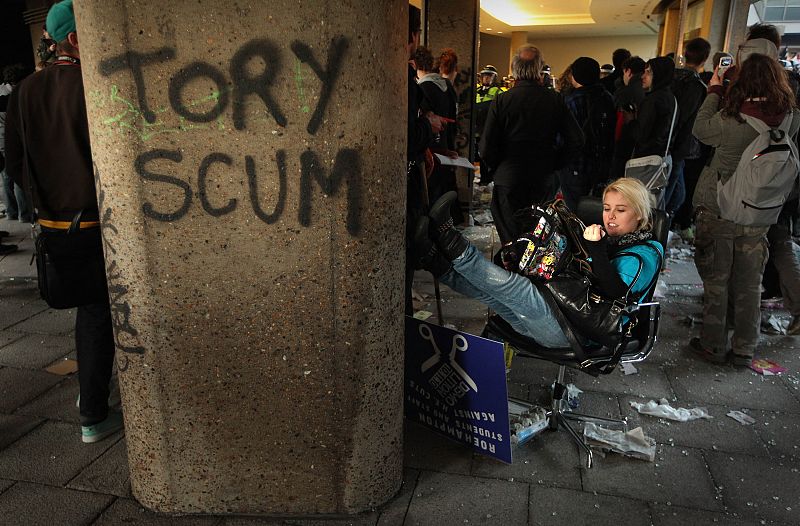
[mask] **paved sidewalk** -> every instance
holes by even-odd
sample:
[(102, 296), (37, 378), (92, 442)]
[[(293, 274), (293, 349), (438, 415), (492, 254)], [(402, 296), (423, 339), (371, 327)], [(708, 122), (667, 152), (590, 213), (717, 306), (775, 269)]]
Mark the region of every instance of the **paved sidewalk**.
[[(626, 376), (619, 371), (598, 379), (570, 371), (567, 379), (582, 390), (580, 411), (606, 416), (625, 417), (659, 442), (655, 463), (612, 455), (595, 459), (595, 467), (587, 471), (575, 445), (563, 432), (542, 434), (516, 451), (513, 466), (485, 459), (410, 422), (406, 430), (404, 486), (399, 495), (384, 507), (349, 519), (308, 521), (235, 517), (165, 517), (143, 510), (131, 497), (124, 436), (120, 434), (96, 444), (82, 445), (76, 411), (77, 376), (50, 374), (43, 369), (74, 356), (74, 312), (51, 310), (39, 299), (30, 258), (30, 241), (25, 241), (20, 252), (0, 259), (0, 524), (76, 525), (80, 524), (319, 525), (512, 525), (565, 524), (572, 525), (796, 524), (800, 506), (800, 354), (796, 337), (764, 336), (758, 353), (790, 369), (782, 376), (764, 377), (749, 371), (702, 363), (687, 353), (686, 343), (698, 330), (687, 323), (687, 316), (699, 317), (702, 290), (691, 260), (670, 261), (662, 280), (667, 284), (659, 343), (649, 361), (638, 365), (639, 374)], [(546, 362), (516, 359), (509, 378), (511, 394), (545, 403), (557, 368)], [(645, 401), (664, 397), (677, 407), (707, 407), (714, 419), (680, 423), (639, 415), (628, 406), (631, 400)], [(445, 321), (477, 334), (485, 322), (486, 308), (443, 288)], [(746, 427), (724, 415), (732, 409), (745, 411), (757, 421)], [(416, 290), (432, 299), (432, 286), (427, 275), (419, 273)], [(0, 230), (11, 230), (9, 221), (0, 220)], [(430, 301), (419, 307), (436, 312)], [(21, 240), (28, 232), (18, 231)]]

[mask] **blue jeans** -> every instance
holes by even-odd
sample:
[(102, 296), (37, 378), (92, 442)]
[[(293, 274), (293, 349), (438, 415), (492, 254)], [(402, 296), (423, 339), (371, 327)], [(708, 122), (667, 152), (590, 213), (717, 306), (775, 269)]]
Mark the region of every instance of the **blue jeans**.
[(18, 219), (30, 222), (31, 213), (30, 208), (23, 190), (20, 186), (15, 184), (9, 175), (4, 170), (0, 172), (0, 179), (2, 182), (2, 197), (6, 207), (7, 215), (9, 219)]
[(667, 213), (671, 216), (681, 207), (686, 197), (686, 191), (684, 177), (685, 160), (682, 159), (678, 160), (673, 160), (673, 164), (666, 190), (665, 199), (666, 206), (665, 207)]
[(487, 260), (471, 243), (464, 252), (453, 261), (453, 268), (441, 277), (440, 281), (459, 293), (485, 303), (504, 319), (519, 333), (533, 339), (542, 346), (554, 348), (571, 346), (548, 305), (534, 285), (525, 277), (509, 272)]

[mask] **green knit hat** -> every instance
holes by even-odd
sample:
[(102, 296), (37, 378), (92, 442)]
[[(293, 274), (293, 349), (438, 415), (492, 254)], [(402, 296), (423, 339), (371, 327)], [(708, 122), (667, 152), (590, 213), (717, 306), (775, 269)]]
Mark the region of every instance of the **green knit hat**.
[(73, 9), (73, 0), (64, 0), (53, 5), (49, 11), (46, 20), (46, 28), (52, 39), (56, 42), (61, 42), (66, 39), (69, 33), (76, 31), (75, 19)]

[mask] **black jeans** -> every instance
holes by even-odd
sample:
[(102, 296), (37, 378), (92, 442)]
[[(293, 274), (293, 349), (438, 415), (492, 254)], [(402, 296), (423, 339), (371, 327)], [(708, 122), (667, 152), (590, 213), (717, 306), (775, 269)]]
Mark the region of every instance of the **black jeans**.
[(492, 197), (491, 206), (492, 216), (502, 244), (516, 241), (526, 225), (520, 225), (514, 217), (518, 210), (529, 207), (533, 204), (540, 204), (552, 199), (555, 194), (555, 174), (549, 174), (538, 179), (535, 184), (527, 183), (521, 185), (507, 186), (495, 184)]
[(108, 413), (109, 382), (111, 377), (115, 350), (110, 307), (107, 302), (86, 305), (77, 308), (75, 340), (79, 370), (80, 398), (80, 421), (83, 426), (93, 425), (105, 419)]

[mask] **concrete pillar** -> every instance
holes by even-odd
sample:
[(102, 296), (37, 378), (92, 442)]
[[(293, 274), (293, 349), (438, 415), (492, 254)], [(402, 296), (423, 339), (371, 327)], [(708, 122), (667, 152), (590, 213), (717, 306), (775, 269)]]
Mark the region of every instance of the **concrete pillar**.
[(458, 57), (459, 71), (454, 84), (458, 97), (459, 110), (458, 115), (459, 133), (457, 139), (458, 149), (462, 156), (472, 158), (474, 145), (470, 137), (472, 136), (473, 116), (472, 108), (475, 100), (476, 68), (481, 67), (476, 63), (479, 32), (479, 0), (426, 0), (425, 5), (425, 16), (426, 26), (425, 37), (426, 45), (436, 57), (440, 50), (447, 47), (454, 49)]
[(282, 0), (266, 2), (84, 0), (75, 4), (115, 331), (133, 494), (146, 507), (163, 512), (202, 513), (348, 514), (382, 504), (400, 488), (402, 466), (403, 296), (407, 69), (407, 1), (400, 0), (336, 2), (321, 11), (319, 4)]
[(659, 55), (664, 56), (675, 51), (677, 41), (680, 22), (680, 8), (669, 8), (665, 13), (661, 45)]
[(747, 24), (750, 6), (753, 2), (750, 0), (730, 0), (729, 14), (727, 20), (727, 30), (725, 36), (725, 51), (736, 57), (739, 45), (745, 42), (748, 28)]
[(727, 23), (731, 0), (705, 0), (703, 23), (701, 30), (701, 36), (709, 41), (711, 48), (710, 56), (705, 65), (705, 70), (713, 70), (716, 65), (712, 63), (714, 52), (725, 50), (725, 36), (727, 28)]
[(686, 29), (688, 4), (688, 0), (680, 0), (678, 10), (678, 15), (677, 32), (675, 44), (675, 59), (676, 65), (680, 64), (680, 56), (683, 55), (684, 37)]

